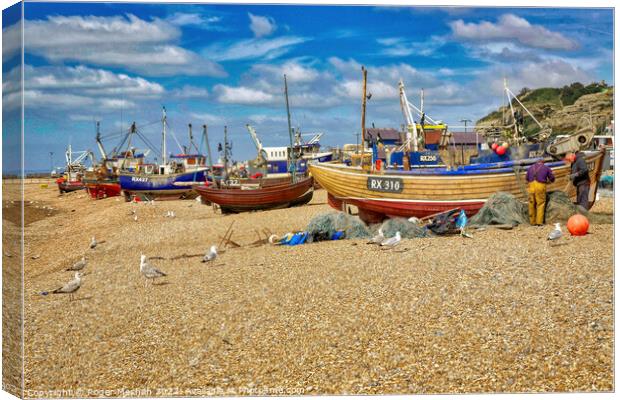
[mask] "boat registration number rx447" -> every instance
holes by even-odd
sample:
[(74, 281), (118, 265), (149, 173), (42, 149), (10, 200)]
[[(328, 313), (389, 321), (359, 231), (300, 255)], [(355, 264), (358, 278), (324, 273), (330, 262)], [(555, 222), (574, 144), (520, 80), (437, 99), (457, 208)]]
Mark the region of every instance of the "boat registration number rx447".
[(373, 191), (393, 193), (401, 193), (403, 190), (403, 182), (401, 178), (374, 177), (368, 177), (367, 184), (367, 188)]

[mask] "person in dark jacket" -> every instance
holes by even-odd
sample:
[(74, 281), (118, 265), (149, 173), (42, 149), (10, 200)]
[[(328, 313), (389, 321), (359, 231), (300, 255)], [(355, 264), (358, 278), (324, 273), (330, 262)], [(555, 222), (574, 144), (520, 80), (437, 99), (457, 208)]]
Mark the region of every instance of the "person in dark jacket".
[(529, 212), (530, 224), (539, 226), (543, 225), (546, 202), (546, 184), (555, 181), (555, 177), (551, 169), (544, 164), (544, 160), (540, 159), (534, 164), (528, 168), (526, 175), (526, 179), (528, 183), (528, 194)]
[(574, 161), (571, 166), (571, 173), (570, 178), (577, 191), (577, 204), (583, 207), (587, 210), (589, 205), (590, 179), (589, 176), (589, 170), (586, 162), (584, 153), (577, 151), (575, 155)]

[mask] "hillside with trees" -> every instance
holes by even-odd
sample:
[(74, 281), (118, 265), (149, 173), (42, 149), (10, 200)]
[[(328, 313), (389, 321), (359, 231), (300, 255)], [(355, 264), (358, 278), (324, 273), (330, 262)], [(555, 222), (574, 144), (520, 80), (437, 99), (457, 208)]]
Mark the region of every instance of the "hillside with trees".
[[(613, 94), (614, 88), (602, 82), (592, 83), (587, 85), (578, 82), (559, 88), (541, 88), (532, 90), (524, 87), (516, 96), (543, 125), (551, 127), (554, 135), (561, 134), (570, 134), (577, 130), (583, 117), (591, 115), (597, 134), (602, 133), (609, 124), (613, 118)], [(495, 111), (475, 122), (477, 126), (503, 126), (512, 123), (510, 107), (508, 103)], [(524, 135), (528, 136), (538, 132), (538, 125), (524, 112), (525, 120)], [(513, 98), (513, 108), (521, 109), (520, 105)]]

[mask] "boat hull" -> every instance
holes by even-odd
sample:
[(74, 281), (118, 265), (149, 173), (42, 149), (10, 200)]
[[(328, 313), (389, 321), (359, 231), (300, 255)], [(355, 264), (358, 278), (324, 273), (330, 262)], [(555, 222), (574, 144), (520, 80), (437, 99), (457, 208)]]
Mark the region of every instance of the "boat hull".
[(132, 196), (145, 196), (151, 199), (175, 199), (194, 198), (198, 195), (193, 191), (192, 185), (206, 181), (206, 169), (191, 172), (163, 175), (131, 174), (120, 174), (119, 179), (121, 190), (127, 200), (131, 200)]
[(118, 196), (121, 194), (121, 190), (120, 183), (116, 180), (99, 181), (95, 180), (91, 181), (85, 180), (85, 186), (87, 191), (91, 198), (95, 200)]
[[(463, 208), (468, 215), (475, 214), (485, 203), (490, 196), (497, 192), (507, 192), (522, 200), (527, 198), (525, 175), (526, 168), (512, 170), (505, 168), (478, 170), (473, 169), (459, 173), (445, 171), (441, 173), (437, 170), (433, 173), (426, 173), (422, 170), (412, 173), (370, 173), (355, 167), (349, 167), (337, 164), (312, 164), (309, 169), (312, 175), (328, 193), (328, 202), (334, 209), (345, 210), (347, 205), (353, 205), (358, 208), (360, 217), (367, 223), (374, 223), (390, 217), (423, 217), (456, 208)], [(576, 195), (576, 190), (569, 180), (570, 164), (559, 162), (549, 163), (557, 180), (546, 187), (548, 191), (558, 190), (566, 192), (568, 196), (574, 199)], [(596, 197), (597, 183), (601, 176), (604, 151), (586, 153), (586, 161), (590, 170), (590, 207), (594, 202)]]
[(223, 212), (240, 212), (290, 207), (307, 203), (312, 199), (313, 191), (313, 178), (306, 178), (294, 184), (287, 183), (283, 184), (270, 185), (262, 188), (246, 190), (238, 188), (232, 189), (222, 189), (209, 186), (195, 186), (194, 188), (201, 197), (204, 202), (210, 202), (218, 205)]
[(63, 182), (57, 182), (59, 191), (61, 194), (64, 193), (76, 191), (83, 189), (84, 189), (84, 185), (81, 181), (77, 181), (71, 182), (61, 181)]

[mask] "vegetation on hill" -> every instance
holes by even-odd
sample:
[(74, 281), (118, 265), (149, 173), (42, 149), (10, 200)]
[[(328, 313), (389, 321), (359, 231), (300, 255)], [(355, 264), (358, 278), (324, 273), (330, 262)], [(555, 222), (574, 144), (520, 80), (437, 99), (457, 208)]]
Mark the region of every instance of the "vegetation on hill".
[[(532, 90), (528, 88), (524, 88), (518, 93), (517, 97), (538, 120), (544, 125), (550, 126), (555, 134), (571, 133), (579, 128), (584, 116), (591, 116), (598, 134), (602, 132), (609, 123), (613, 117), (613, 87), (608, 85), (603, 81), (586, 85), (576, 82), (561, 88), (540, 88)], [(478, 120), (476, 125), (485, 126), (505, 126), (512, 122), (510, 106), (506, 105)], [(522, 110), (524, 117), (524, 127), (523, 134), (527, 136), (535, 134), (539, 131), (538, 125)], [(521, 107), (514, 98), (512, 103), (512, 107), (521, 111)], [(503, 121), (504, 117), (508, 121)]]

